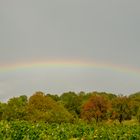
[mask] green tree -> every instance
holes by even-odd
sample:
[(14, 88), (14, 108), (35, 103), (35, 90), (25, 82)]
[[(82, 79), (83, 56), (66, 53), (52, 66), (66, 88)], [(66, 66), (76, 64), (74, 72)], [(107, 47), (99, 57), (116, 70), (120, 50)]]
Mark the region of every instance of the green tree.
[(140, 92), (136, 92), (138, 93), (131, 94), (129, 97), (129, 98), (131, 101), (132, 106), (131, 111), (132, 109), (132, 115), (135, 116), (136, 116), (139, 110), (140, 104)]
[(139, 109), (138, 109), (136, 117), (140, 125), (140, 107), (139, 105)]
[(54, 100), (57, 101), (61, 100), (60, 99), (59, 96), (55, 94), (56, 95), (48, 94), (46, 95), (50, 97)]
[(82, 102), (81, 98), (74, 92), (66, 92), (68, 93), (63, 93), (60, 97), (60, 99), (65, 108), (73, 115), (75, 116), (75, 117), (80, 115), (81, 106)]
[(5, 119), (3, 116), (4, 113), (7, 105), (8, 104), (0, 102), (0, 120)]
[(129, 98), (125, 96), (119, 96), (113, 100), (112, 101), (112, 111), (111, 118), (114, 119), (118, 119), (120, 123), (124, 120), (132, 119), (131, 118), (132, 114), (131, 107), (131, 103)]
[(7, 104), (5, 105), (2, 117), (4, 118), (2, 119), (12, 120), (19, 119), (17, 120), (25, 119), (26, 113), (27, 98), (28, 97), (24, 95), (19, 97), (14, 97), (10, 99), (9, 100)]

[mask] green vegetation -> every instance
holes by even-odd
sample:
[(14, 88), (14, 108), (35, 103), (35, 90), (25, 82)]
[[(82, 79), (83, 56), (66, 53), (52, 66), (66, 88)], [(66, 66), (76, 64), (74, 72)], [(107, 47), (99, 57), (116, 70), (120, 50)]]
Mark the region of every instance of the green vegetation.
[(10, 99), (7, 103), (0, 103), (0, 140), (139, 140), (140, 138), (140, 93), (131, 94), (130, 96), (117, 96), (113, 94), (102, 92), (101, 93), (97, 92), (87, 93), (81, 92), (77, 94), (74, 92), (63, 93), (63, 94), (59, 96), (57, 95), (45, 94), (41, 92), (37, 92), (28, 98), (24, 95), (19, 97), (14, 97)]
[(24, 121), (11, 121), (9, 122), (5, 121), (1, 121), (0, 124), (0, 139), (3, 140), (94, 140), (107, 140), (105, 139), (114, 140), (122, 139), (125, 140), (139, 140), (140, 136), (140, 126), (136, 125), (119, 125), (121, 124), (115, 125), (116, 124), (109, 125), (105, 124), (103, 125), (95, 126), (90, 124), (82, 123), (74, 123), (76, 124), (68, 123), (60, 123), (62, 124), (54, 123), (49, 124), (43, 123), (31, 123)]

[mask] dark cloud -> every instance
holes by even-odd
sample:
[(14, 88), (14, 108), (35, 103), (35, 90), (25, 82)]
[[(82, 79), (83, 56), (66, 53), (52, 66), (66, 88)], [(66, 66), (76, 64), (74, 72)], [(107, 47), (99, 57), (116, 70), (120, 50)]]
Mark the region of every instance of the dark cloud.
[[(46, 0), (26, 0), (22, 1), (16, 0), (8, 1), (0, 0), (0, 17), (1, 21), (0, 26), (0, 64), (7, 63), (5, 64), (17, 63), (39, 60), (81, 60), (91, 61), (96, 60), (115, 64), (128, 65), (131, 67), (135, 67), (140, 68), (139, 58), (140, 44), (139, 38), (140, 34), (140, 27), (139, 29), (140, 21), (140, 11), (139, 7), (140, 3), (138, 0), (109, 0), (105, 1), (89, 0), (50, 0), (52, 1)], [(41, 73), (35, 77), (39, 79), (35, 85), (33, 82), (28, 83), (28, 76), (24, 73), (20, 73), (23, 75), (22, 80), (16, 74), (15, 78), (9, 77), (11, 83), (7, 80), (7, 75), (0, 74), (1, 77), (5, 77), (5, 82), (0, 91), (9, 95), (20, 94), (20, 90), (24, 92), (39, 88), (46, 91), (47, 86), (51, 92), (62, 92), (66, 90), (97, 90), (95, 89), (104, 90), (109, 90), (115, 92), (123, 92), (128, 93), (139, 90), (140, 76), (134, 77), (128, 75), (123, 79), (114, 73), (107, 76), (103, 70), (101, 73), (96, 72), (96, 77), (93, 72), (84, 71), (84, 78), (78, 77), (79, 81), (75, 82), (79, 84), (72, 84), (75, 79), (75, 73), (70, 73), (65, 76), (61, 73), (60, 75), (57, 70), (53, 73), (49, 72), (49, 75), (56, 75), (57, 78), (48, 76), (48, 78), (42, 80), (46, 73)], [(6, 90), (7, 88), (14, 80), (15, 84), (10, 88), (11, 92)], [(56, 78), (60, 83), (53, 84)], [(117, 83), (112, 80), (109, 76), (116, 79)], [(33, 78), (32, 73), (30, 73), (31, 79)]]

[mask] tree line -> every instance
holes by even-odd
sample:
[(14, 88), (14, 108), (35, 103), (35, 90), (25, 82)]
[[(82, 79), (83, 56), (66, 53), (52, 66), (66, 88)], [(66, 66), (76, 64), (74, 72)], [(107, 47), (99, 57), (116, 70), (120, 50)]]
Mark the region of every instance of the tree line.
[(118, 96), (114, 94), (103, 92), (90, 92), (92, 93), (79, 92), (81, 93), (69, 92), (64, 93), (61, 95), (46, 94), (40, 91), (35, 93), (32, 96), (28, 97), (25, 95), (20, 96), (11, 98), (5, 103), (0, 102), (0, 120), (5, 120), (9, 121), (16, 120), (24, 120), (34, 122), (38, 122), (42, 121), (46, 123), (57, 123), (68, 122), (72, 123), (80, 119), (90, 123), (94, 121), (98, 123), (99, 122), (111, 120), (117, 120), (121, 123), (125, 120), (137, 119), (137, 120), (140, 124), (140, 92), (135, 93), (128, 96), (118, 95)]

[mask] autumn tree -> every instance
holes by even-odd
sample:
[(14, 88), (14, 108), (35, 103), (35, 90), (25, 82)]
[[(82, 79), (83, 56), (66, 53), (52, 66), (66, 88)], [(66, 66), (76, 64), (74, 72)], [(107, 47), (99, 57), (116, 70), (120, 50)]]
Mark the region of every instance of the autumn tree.
[(68, 111), (61, 105), (55, 101), (49, 96), (46, 95), (42, 92), (36, 92), (36, 93), (32, 95), (29, 99), (28, 104), (28, 120), (34, 121), (34, 122), (38, 121), (53, 122), (67, 122), (71, 121), (72, 117)]
[(83, 119), (90, 121), (92, 121), (93, 117), (96, 121), (97, 122), (98, 122), (104, 119), (107, 119), (107, 115), (108, 105), (109, 105), (107, 99), (105, 97), (98, 95), (94, 95), (90, 97), (88, 101), (84, 104), (82, 109), (81, 116)]

